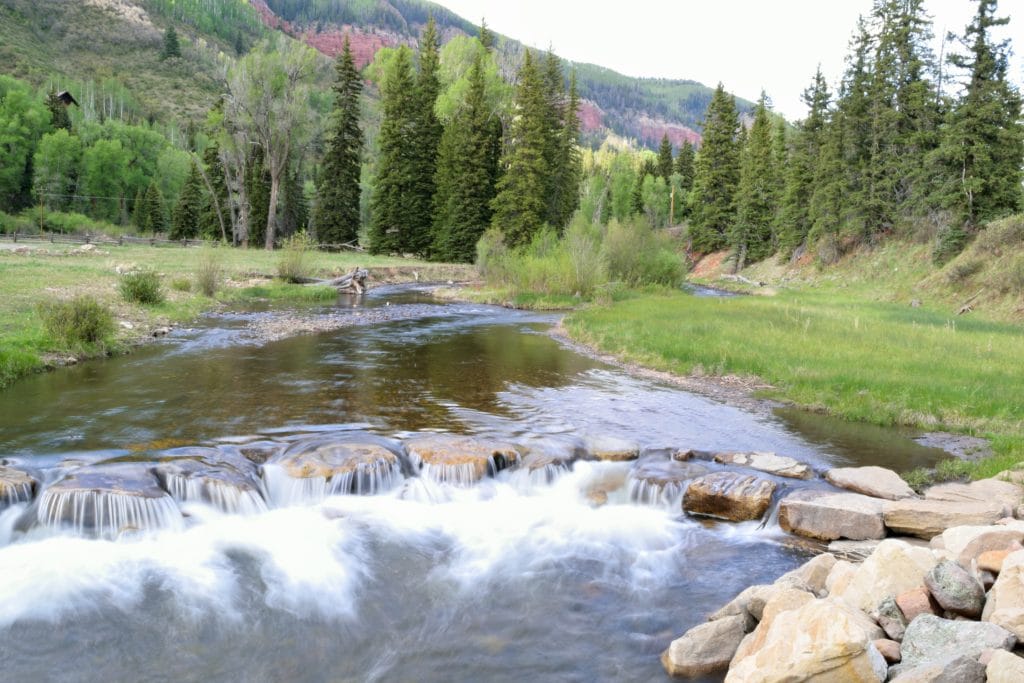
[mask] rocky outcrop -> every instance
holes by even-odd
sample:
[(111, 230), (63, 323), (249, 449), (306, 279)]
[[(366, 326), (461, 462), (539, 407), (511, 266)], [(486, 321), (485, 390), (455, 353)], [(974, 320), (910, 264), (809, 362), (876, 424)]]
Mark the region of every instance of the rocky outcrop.
[(1009, 555), (1003, 560), (1000, 572), (988, 595), (982, 615), (983, 620), (1007, 629), (1024, 643), (1024, 550), (1019, 550)]
[(832, 592), (830, 596), (843, 601), (850, 605), (866, 612), (871, 612), (888, 597), (897, 595), (922, 585), (925, 573), (931, 570), (938, 561), (929, 549), (914, 547), (897, 540), (884, 540), (878, 547), (875, 552), (858, 567), (853, 577), (842, 590)]
[(698, 478), (689, 484), (683, 498), (683, 509), (688, 513), (736, 521), (755, 520), (761, 518), (768, 509), (775, 486), (774, 482), (752, 476), (728, 472), (717, 472)]
[(746, 467), (782, 477), (801, 479), (808, 479), (813, 476), (813, 472), (809, 466), (794, 459), (769, 452), (748, 452), (744, 453), (719, 453), (714, 456), (714, 461), (723, 464)]
[(893, 500), (917, 497), (915, 493), (901, 477), (890, 469), (874, 466), (849, 468), (835, 468), (826, 472), (825, 478), (835, 486), (872, 497)]
[(856, 540), (885, 538), (885, 530), (882, 515), (882, 501), (858, 494), (823, 491), (799, 491), (786, 497), (779, 503), (779, 524), (785, 531), (812, 538), (827, 540), (843, 538)]
[(873, 643), (878, 630), (869, 628), (862, 617), (843, 604), (829, 599), (818, 600), (812, 599), (799, 607), (778, 613), (768, 624), (758, 647), (751, 646), (743, 658), (738, 651), (726, 678), (726, 683), (747, 683), (789, 680), (865, 681), (885, 681), (887, 669), (886, 662)]
[(897, 533), (920, 537), (928, 540), (953, 527), (969, 525), (990, 525), (1003, 516), (1002, 506), (996, 503), (958, 502), (931, 500), (920, 500), (907, 499), (887, 502), (883, 505), (883, 519), (886, 527)]
[(924, 578), (926, 588), (943, 609), (954, 614), (971, 618), (980, 618), (985, 601), (985, 591), (979, 581), (972, 576), (958, 564), (945, 559), (929, 571)]
[(706, 622), (689, 630), (681, 637), (673, 641), (661, 658), (665, 670), (671, 675), (693, 677), (724, 671), (728, 666), (745, 635), (745, 628), (747, 621), (743, 616), (729, 616), (718, 620)]
[(955, 621), (925, 614), (914, 619), (908, 627), (901, 646), (902, 662), (904, 670), (923, 664), (961, 656), (969, 657), (977, 660), (984, 650), (991, 648), (1008, 650), (1012, 649), (1017, 640), (1012, 633), (994, 624), (968, 621)]
[(439, 482), (460, 485), (469, 485), (518, 463), (520, 456), (515, 447), (507, 443), (479, 438), (441, 434), (416, 437), (404, 444), (414, 469), (427, 477)]

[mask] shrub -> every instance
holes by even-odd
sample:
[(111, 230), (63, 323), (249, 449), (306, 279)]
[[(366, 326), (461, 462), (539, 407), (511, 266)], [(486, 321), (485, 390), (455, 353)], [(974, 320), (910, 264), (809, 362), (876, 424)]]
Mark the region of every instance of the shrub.
[(572, 270), (572, 288), (583, 296), (590, 296), (599, 285), (607, 281), (607, 268), (604, 256), (601, 251), (600, 235), (597, 230), (580, 217), (576, 217), (570, 225), (564, 237), (564, 245)]
[(191, 282), (188, 278), (178, 277), (171, 280), (171, 288), (176, 291), (183, 292), (190, 292), (192, 287)]
[(159, 275), (153, 270), (139, 270), (122, 274), (119, 286), (122, 297), (128, 302), (149, 305), (159, 304), (163, 302), (165, 297), (160, 281)]
[(57, 302), (41, 306), (40, 311), (46, 329), (51, 338), (66, 345), (73, 345), (79, 343), (100, 343), (114, 332), (114, 323), (111, 311), (90, 296), (81, 296), (69, 301)]
[(1024, 293), (1024, 257), (1019, 256), (1010, 263), (1005, 271), (1001, 273), (998, 279), (998, 285), (1002, 293), (1020, 294)]
[(308, 276), (308, 254), (316, 248), (315, 242), (304, 230), (288, 237), (283, 241), (277, 267), (279, 277), (288, 282), (297, 283)]
[(480, 238), (476, 246), (476, 266), (481, 275), (489, 282), (502, 282), (507, 268), (507, 260), (509, 256), (509, 248), (505, 245), (502, 233), (497, 228), (489, 228)]
[(952, 259), (962, 251), (967, 242), (968, 235), (960, 225), (952, 224), (939, 233), (933, 251), (933, 262), (938, 265), (942, 265)]
[(962, 282), (968, 279), (982, 270), (985, 264), (980, 260), (974, 259), (975, 260), (959, 261), (951, 264), (950, 268), (946, 275), (946, 279), (950, 284), (954, 284)]
[(213, 248), (209, 247), (204, 247), (199, 258), (195, 277), (196, 289), (208, 297), (213, 297), (216, 293), (219, 287), (222, 274), (220, 263)]
[(681, 283), (684, 275), (683, 261), (671, 248), (667, 235), (655, 233), (644, 221), (635, 220), (624, 224), (614, 220), (609, 224), (603, 245), (609, 276), (632, 286), (654, 285), (677, 286)]
[(997, 255), (1001, 255), (1003, 249), (1017, 249), (1024, 241), (1024, 215), (1017, 215), (991, 223), (979, 233), (975, 243), (977, 250)]

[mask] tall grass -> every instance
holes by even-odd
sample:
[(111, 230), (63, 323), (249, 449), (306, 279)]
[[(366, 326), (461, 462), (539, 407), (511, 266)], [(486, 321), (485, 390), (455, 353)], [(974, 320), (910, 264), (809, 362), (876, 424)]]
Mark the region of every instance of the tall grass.
[(304, 230), (286, 238), (282, 243), (277, 265), (278, 276), (287, 282), (296, 283), (309, 276), (310, 270), (310, 256), (316, 249), (316, 243)]
[(207, 246), (202, 249), (196, 265), (195, 279), (196, 289), (208, 297), (212, 297), (216, 294), (223, 276), (221, 265), (215, 249)]
[(92, 344), (103, 342), (114, 333), (113, 315), (109, 309), (90, 296), (80, 296), (68, 301), (55, 302), (39, 306), (46, 331), (54, 341), (65, 347), (74, 347), (80, 344)]
[(147, 305), (156, 305), (164, 302), (165, 296), (159, 276), (154, 270), (143, 269), (122, 274), (119, 284), (119, 290), (124, 300), (130, 303), (137, 303)]

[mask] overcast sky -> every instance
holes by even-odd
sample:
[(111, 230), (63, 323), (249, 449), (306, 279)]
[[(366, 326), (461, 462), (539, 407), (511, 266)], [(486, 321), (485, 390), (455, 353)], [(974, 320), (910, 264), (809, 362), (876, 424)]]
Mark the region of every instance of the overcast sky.
[[(831, 86), (839, 79), (858, 15), (869, 12), (872, 0), (619, 0), (435, 0), (475, 23), (484, 17), (493, 30), (543, 50), (552, 45), (559, 55), (573, 61), (595, 63), (632, 76), (692, 79), (713, 87), (721, 80), (729, 91), (754, 101), (763, 88), (770, 95), (778, 111), (793, 121), (806, 113), (799, 96), (811, 80), (819, 61)], [(975, 3), (968, 0), (925, 0), (925, 6), (933, 17), (937, 39), (951, 30), (961, 34), (974, 13)], [(1015, 38), (1015, 50), (1024, 51), (1024, 0), (1000, 0), (999, 13), (1013, 20), (1002, 35)], [(1018, 85), (1024, 80), (1023, 60), (1014, 55), (1011, 74)]]

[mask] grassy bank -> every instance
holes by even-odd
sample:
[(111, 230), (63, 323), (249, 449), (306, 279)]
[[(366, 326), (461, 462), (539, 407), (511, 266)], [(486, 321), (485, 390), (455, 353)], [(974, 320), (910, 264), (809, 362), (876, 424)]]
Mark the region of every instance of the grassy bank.
[[(106, 246), (87, 253), (72, 247), (50, 245), (15, 254), (11, 243), (0, 243), (0, 390), (18, 378), (71, 356), (79, 359), (98, 356), (127, 348), (133, 341), (149, 336), (153, 328), (186, 321), (222, 302), (235, 302), (249, 298), (263, 298), (281, 301), (310, 302), (329, 300), (335, 295), (329, 288), (288, 285), (262, 276), (275, 273), (280, 253), (226, 248), (213, 249), (213, 256), (221, 272), (220, 287), (213, 298), (202, 295), (195, 283), (204, 251), (196, 248), (129, 246)], [(46, 329), (40, 307), (56, 301), (65, 301), (83, 295), (90, 296), (112, 309), (116, 322), (114, 333), (96, 342), (81, 344), (58, 339)], [(334, 254), (311, 252), (305, 256), (309, 275), (328, 277), (344, 274), (356, 266), (366, 267), (386, 281), (414, 278), (414, 271), (427, 280), (438, 266), (416, 261), (350, 253)], [(163, 303), (152, 305), (129, 304), (118, 292), (119, 272), (134, 268), (151, 269), (160, 274), (166, 296)], [(440, 267), (438, 277), (451, 277), (451, 267)]]
[(873, 300), (832, 286), (824, 290), (783, 291), (774, 297), (698, 298), (679, 292), (640, 295), (610, 305), (578, 311), (567, 318), (565, 326), (573, 337), (600, 350), (649, 367), (681, 374), (732, 374), (757, 376), (775, 387), (766, 394), (845, 418), (886, 425), (896, 424), (969, 433), (992, 438), (996, 457), (973, 466), (967, 474), (988, 477), (1024, 459), (1024, 375), (1019, 360), (1024, 357), (1024, 333), (1019, 326), (967, 317), (953, 317), (941, 310)]

